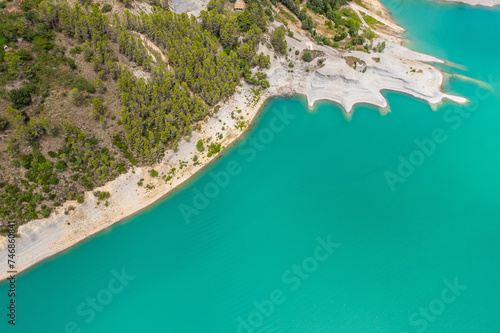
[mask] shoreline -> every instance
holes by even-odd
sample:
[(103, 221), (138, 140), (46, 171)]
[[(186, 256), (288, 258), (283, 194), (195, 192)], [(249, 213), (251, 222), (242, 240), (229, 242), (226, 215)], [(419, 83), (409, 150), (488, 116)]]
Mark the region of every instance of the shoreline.
[(500, 4), (500, 0), (439, 0), (437, 1), (452, 3), (459, 3), (472, 6), (492, 7), (499, 6)]
[[(459, 103), (466, 103), (466, 98), (446, 94), (442, 90), (444, 75), (430, 63), (445, 63), (441, 59), (413, 51), (401, 45), (386, 40), (387, 46), (384, 53), (366, 53), (358, 51), (340, 52), (335, 49), (314, 44), (299, 31), (294, 31), (295, 38), (285, 37), (291, 50), (288, 61), (284, 57), (274, 58), (272, 52), (264, 45), (260, 45), (258, 51), (271, 55), (271, 68), (262, 71), (268, 75), (270, 87), (257, 97), (252, 91), (252, 86), (246, 83), (237, 87), (237, 91), (223, 104), (218, 112), (204, 122), (200, 131), (193, 132), (189, 140), (183, 139), (180, 143), (177, 151), (167, 150), (161, 162), (149, 167), (136, 167), (96, 190), (110, 192), (109, 206), (99, 205), (92, 191), (85, 194), (85, 202), (78, 205), (73, 201), (69, 201), (52, 213), (49, 218), (30, 221), (19, 228), (20, 237), (16, 239), (16, 269), (19, 274), (55, 255), (67, 250), (116, 223), (124, 220), (144, 210), (179, 189), (206, 167), (224, 155), (224, 151), (209, 158), (196, 150), (196, 142), (201, 139), (215, 138), (222, 133), (224, 137), (219, 141), (224, 150), (229, 149), (255, 126), (257, 117), (269, 101), (275, 98), (304, 95), (308, 106), (313, 108), (315, 101), (326, 100), (339, 104), (347, 115), (351, 115), (355, 104), (368, 104), (387, 109), (388, 103), (380, 91), (389, 90), (410, 95), (436, 105), (446, 98)], [(294, 50), (315, 49), (320, 55), (316, 58), (324, 60), (323, 66), (316, 65), (316, 59), (309, 63), (302, 62), (300, 55), (293, 55)], [(168, 183), (160, 177), (151, 177), (150, 170), (155, 169), (161, 175), (170, 173), (176, 167), (173, 177)], [(7, 258), (7, 237), (0, 240), (0, 257)], [(8, 277), (6, 265), (0, 265), (0, 282)], [(359, 67), (348, 65), (346, 57), (354, 58), (360, 61)], [(63, 212), (72, 205), (77, 208), (68, 215)], [(246, 125), (244, 129), (235, 128), (243, 120)], [(194, 165), (191, 160), (196, 155), (200, 164)], [(296, 64), (292, 69), (288, 65), (290, 59)], [(374, 43), (384, 41), (377, 38)], [(148, 191), (146, 185), (153, 186)], [(137, 185), (141, 181), (145, 186)], [(274, 27), (279, 25), (276, 21)]]
[[(17, 272), (16, 277), (27, 273), (31, 270), (51, 259), (70, 251), (80, 245), (104, 232), (112, 226), (128, 222), (126, 220), (134, 216), (145, 212), (168, 197), (174, 195), (179, 191), (182, 191), (185, 186), (189, 185), (189, 182), (194, 181), (194, 177), (202, 172), (227, 154), (237, 143), (255, 127), (257, 118), (262, 115), (262, 111), (265, 107), (267, 103), (274, 99), (285, 98), (291, 98), (296, 95), (289, 96), (285, 95), (280, 96), (274, 95), (276, 96), (268, 96), (262, 103), (261, 107), (257, 110), (251, 123), (233, 141), (218, 154), (201, 166), (201, 168), (194, 172), (180, 183), (176, 185), (153, 201), (145, 205), (136, 211), (131, 212), (129, 215), (122, 217), (109, 225), (106, 225), (99, 229), (96, 229), (89, 235), (80, 239), (74, 243), (69, 245), (65, 248), (60, 249), (55, 253), (44, 258)], [(0, 284), (4, 282), (8, 277), (0, 277)], [(96, 190), (104, 188), (103, 187), (96, 189)]]

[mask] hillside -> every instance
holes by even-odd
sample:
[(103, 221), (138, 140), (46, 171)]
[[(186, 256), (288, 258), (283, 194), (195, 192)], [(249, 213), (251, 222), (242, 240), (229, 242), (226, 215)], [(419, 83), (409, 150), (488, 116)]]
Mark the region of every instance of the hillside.
[[(131, 166), (152, 164), (159, 161), (167, 148), (175, 148), (181, 139), (188, 138), (204, 119), (217, 111), (218, 104), (233, 94), (243, 74), (258, 87), (266, 85), (264, 78), (252, 78), (251, 69), (268, 66), (270, 57), (256, 54), (256, 46), (267, 28), (268, 16), (264, 14), (265, 2), (250, 1), (245, 18), (225, 8), (223, 0), (212, 4), (201, 23), (185, 15), (178, 15), (160, 7), (153, 7), (149, 4), (112, 3), (114, 5), (85, 2), (77, 3), (29, 0), (8, 2), (0, 14), (0, 43), (3, 47), (0, 52), (0, 108), (0, 152), (2, 156), (0, 164), (0, 232), (5, 233), (8, 220), (17, 226), (30, 220), (49, 216), (54, 209), (69, 199), (82, 204), (85, 194), (126, 172)], [(138, 8), (146, 8), (149, 13), (139, 12)], [(109, 194), (100, 194), (104, 201)]]

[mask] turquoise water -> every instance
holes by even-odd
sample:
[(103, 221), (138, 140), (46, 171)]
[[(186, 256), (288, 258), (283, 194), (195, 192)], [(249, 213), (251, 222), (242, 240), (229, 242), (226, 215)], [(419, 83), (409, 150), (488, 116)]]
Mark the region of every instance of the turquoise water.
[[(444, 89), (470, 98), (473, 104), (459, 107), (447, 101), (434, 112), (425, 102), (393, 92), (386, 92), (392, 112), (382, 117), (372, 106), (358, 106), (350, 122), (345, 120), (338, 106), (323, 101), (309, 112), (303, 98), (274, 99), (267, 104), (249, 135), (183, 188), (152, 207), (27, 272), (18, 279), (18, 315), (15, 329), (6, 324), (5, 314), (0, 323), (0, 332), (220, 332), (500, 332), (500, 173), (500, 83), (490, 92), (478, 90), (474, 84), (451, 78)], [(464, 65), (466, 69), (445, 69), (487, 81), (500, 82), (500, 71), (496, 59), (500, 51), (497, 33), (500, 27), (500, 11), (409, 0), (398, 5), (384, 0), (407, 31), (413, 48)], [(0, 296), (7, 293), (7, 284), (0, 284)], [(205, 190), (211, 198), (199, 198)]]

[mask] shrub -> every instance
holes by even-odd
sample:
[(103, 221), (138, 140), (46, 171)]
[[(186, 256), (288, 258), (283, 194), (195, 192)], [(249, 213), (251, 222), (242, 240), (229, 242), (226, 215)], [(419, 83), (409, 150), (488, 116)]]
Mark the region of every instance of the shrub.
[[(47, 37), (37, 36), (33, 39), (33, 43), (36, 49), (37, 48), (39, 50), (44, 50), (46, 51), (51, 50), (54, 46), (54, 45)], [(23, 4), (27, 2), (26, 0)]]
[(302, 57), (303, 60), (307, 62), (313, 61), (312, 60), (312, 55), (310, 51), (305, 51)]
[(50, 215), (51, 209), (49, 208), (46, 208), (42, 209), (40, 213), (41, 213), (41, 214), (44, 218), (48, 218)]
[(31, 159), (32, 155), (31, 154), (29, 155), (21, 155), (19, 158), (20, 166), (24, 167), (26, 169), (30, 169), (31, 167)]
[(82, 93), (76, 88), (75, 88), (71, 90), (69, 94), (69, 97), (71, 101), (74, 105), (79, 106), (83, 103), (84, 99), (84, 97)]
[(106, 111), (106, 110), (101, 100), (97, 98), (94, 98), (92, 101), (93, 105), (93, 109), (92, 114), (96, 120), (100, 118), (100, 116), (104, 115)]
[(211, 143), (208, 148), (209, 150), (207, 156), (210, 157), (215, 154), (219, 153), (221, 149), (221, 143), (215, 144), (216, 143)]
[(8, 123), (7, 119), (5, 117), (1, 116), (0, 117), (0, 131), (3, 131), (6, 127)]
[(0, 2), (0, 9), (2, 9), (6, 8), (6, 4), (3, 0), (3, 2)]
[(375, 37), (375, 33), (370, 29), (366, 29), (364, 33), (364, 37), (371, 40), (372, 39)]
[(96, 89), (92, 84), (88, 83), (86, 87), (86, 90), (87, 92), (92, 94), (96, 92)]
[(336, 41), (336, 42), (344, 40), (347, 36), (347, 33), (346, 32), (342, 32), (335, 35), (337, 36), (334, 37), (334, 41)]
[(352, 37), (352, 43), (355, 45), (363, 45), (364, 41), (365, 43), (365, 39), (364, 37), (359, 35), (356, 35)]
[(109, 4), (104, 4), (101, 10), (103, 12), (101, 13), (106, 13), (112, 10), (112, 6)]
[(376, 52), (382, 53), (384, 50), (386, 46), (386, 44), (384, 40), (381, 44), (380, 41), (374, 49)]
[(18, 56), (20, 60), (27, 61), (31, 60), (32, 58), (31, 54), (27, 51), (23, 49), (20, 49), (17, 53)]
[(98, 93), (103, 94), (107, 91), (107, 89), (102, 80), (98, 78), (96, 78), (94, 84), (95, 87)]
[(89, 93), (95, 93), (96, 90), (95, 87), (82, 77), (77, 77), (74, 82), (74, 87), (78, 89), (81, 92), (85, 90)]
[(74, 69), (78, 69), (77, 68), (76, 64), (74, 60), (70, 58), (66, 58), (66, 62), (70, 68), (74, 70)]
[(67, 170), (67, 166), (66, 162), (65, 162), (61, 160), (60, 160), (56, 162), (55, 167), (58, 172), (63, 172)]
[(74, 47), (74, 48), (70, 50), (70, 54), (78, 54), (82, 52), (82, 47), (78, 46)]
[(203, 141), (201, 140), (200, 139), (197, 143), (196, 147), (198, 151), (202, 152), (202, 150), (203, 152), (205, 148), (204, 147)]
[(94, 191), (94, 196), (98, 198), (98, 200), (104, 200), (110, 198), (110, 193), (105, 191), (96, 191), (95, 193)]
[(30, 104), (31, 99), (32, 95), (34, 92), (34, 87), (28, 86), (18, 89), (14, 89), (9, 92), (9, 96), (10, 100), (14, 103), (14, 107), (18, 109), (19, 109)]
[(157, 177), (158, 176), (158, 172), (156, 170), (152, 169), (151, 172), (151, 176), (153, 177)]

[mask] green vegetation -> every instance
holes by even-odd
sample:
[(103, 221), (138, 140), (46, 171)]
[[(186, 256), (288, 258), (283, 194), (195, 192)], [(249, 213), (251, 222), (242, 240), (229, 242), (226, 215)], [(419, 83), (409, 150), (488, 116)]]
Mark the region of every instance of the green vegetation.
[(101, 191), (95, 191), (94, 194), (95, 197), (98, 198), (99, 201), (105, 200), (110, 198), (110, 194), (109, 192)]
[(363, 18), (368, 25), (373, 28), (374, 28), (376, 24), (384, 25), (382, 23), (371, 16), (367, 15), (363, 15)]
[[(368, 28), (363, 34), (359, 34), (361, 23), (361, 19), (351, 8), (342, 7), (352, 0), (306, 0), (306, 8), (301, 9), (300, 2), (292, 0), (281, 0), (282, 3), (295, 14), (302, 24), (302, 29), (309, 31), (313, 39), (319, 44), (323, 44), (328, 46), (339, 47), (341, 42), (345, 48), (351, 49), (363, 47), (369, 53), (369, 48), (364, 45), (366, 40), (372, 40), (376, 35)], [(316, 24), (308, 13), (308, 9), (320, 15), (324, 15), (328, 20), (325, 26), (330, 30), (335, 30), (333, 40), (318, 33), (316, 29)], [(381, 23), (371, 17), (366, 15), (367, 24)]]
[(7, 126), (8, 122), (6, 118), (2, 116), (0, 116), (0, 131), (3, 131)]
[(302, 59), (306, 62), (311, 62), (313, 58), (312, 59), (312, 55), (310, 51), (306, 50), (303, 54)]
[(380, 42), (372, 49), (376, 52), (382, 53), (385, 49), (386, 45), (385, 41), (381, 42), (380, 44)]
[(10, 101), (15, 104), (12, 106), (17, 109), (20, 109), (30, 104), (33, 93), (34, 94), (36, 87), (33, 85), (29, 85), (29, 84), (24, 87), (19, 89), (14, 89), (10, 90), (9, 95)]
[(207, 157), (211, 157), (211, 156), (220, 152), (221, 150), (221, 143), (211, 143), (208, 148), (208, 150)]
[(337, 9), (346, 4), (351, 0), (308, 0), (307, 3), (307, 7), (313, 11), (321, 15), (327, 14), (329, 10), (330, 11)]
[(202, 140), (199, 140), (197, 143), (196, 147), (199, 152), (203, 152), (205, 150), (204, 145)]
[(106, 13), (112, 10), (112, 6), (109, 4), (104, 4), (101, 10), (103, 12), (101, 13)]
[(275, 29), (271, 35), (271, 43), (274, 48), (278, 53), (282, 54), (286, 54), (287, 50), (287, 43), (285, 39), (285, 36), (284, 29), (280, 27), (280, 28)]

